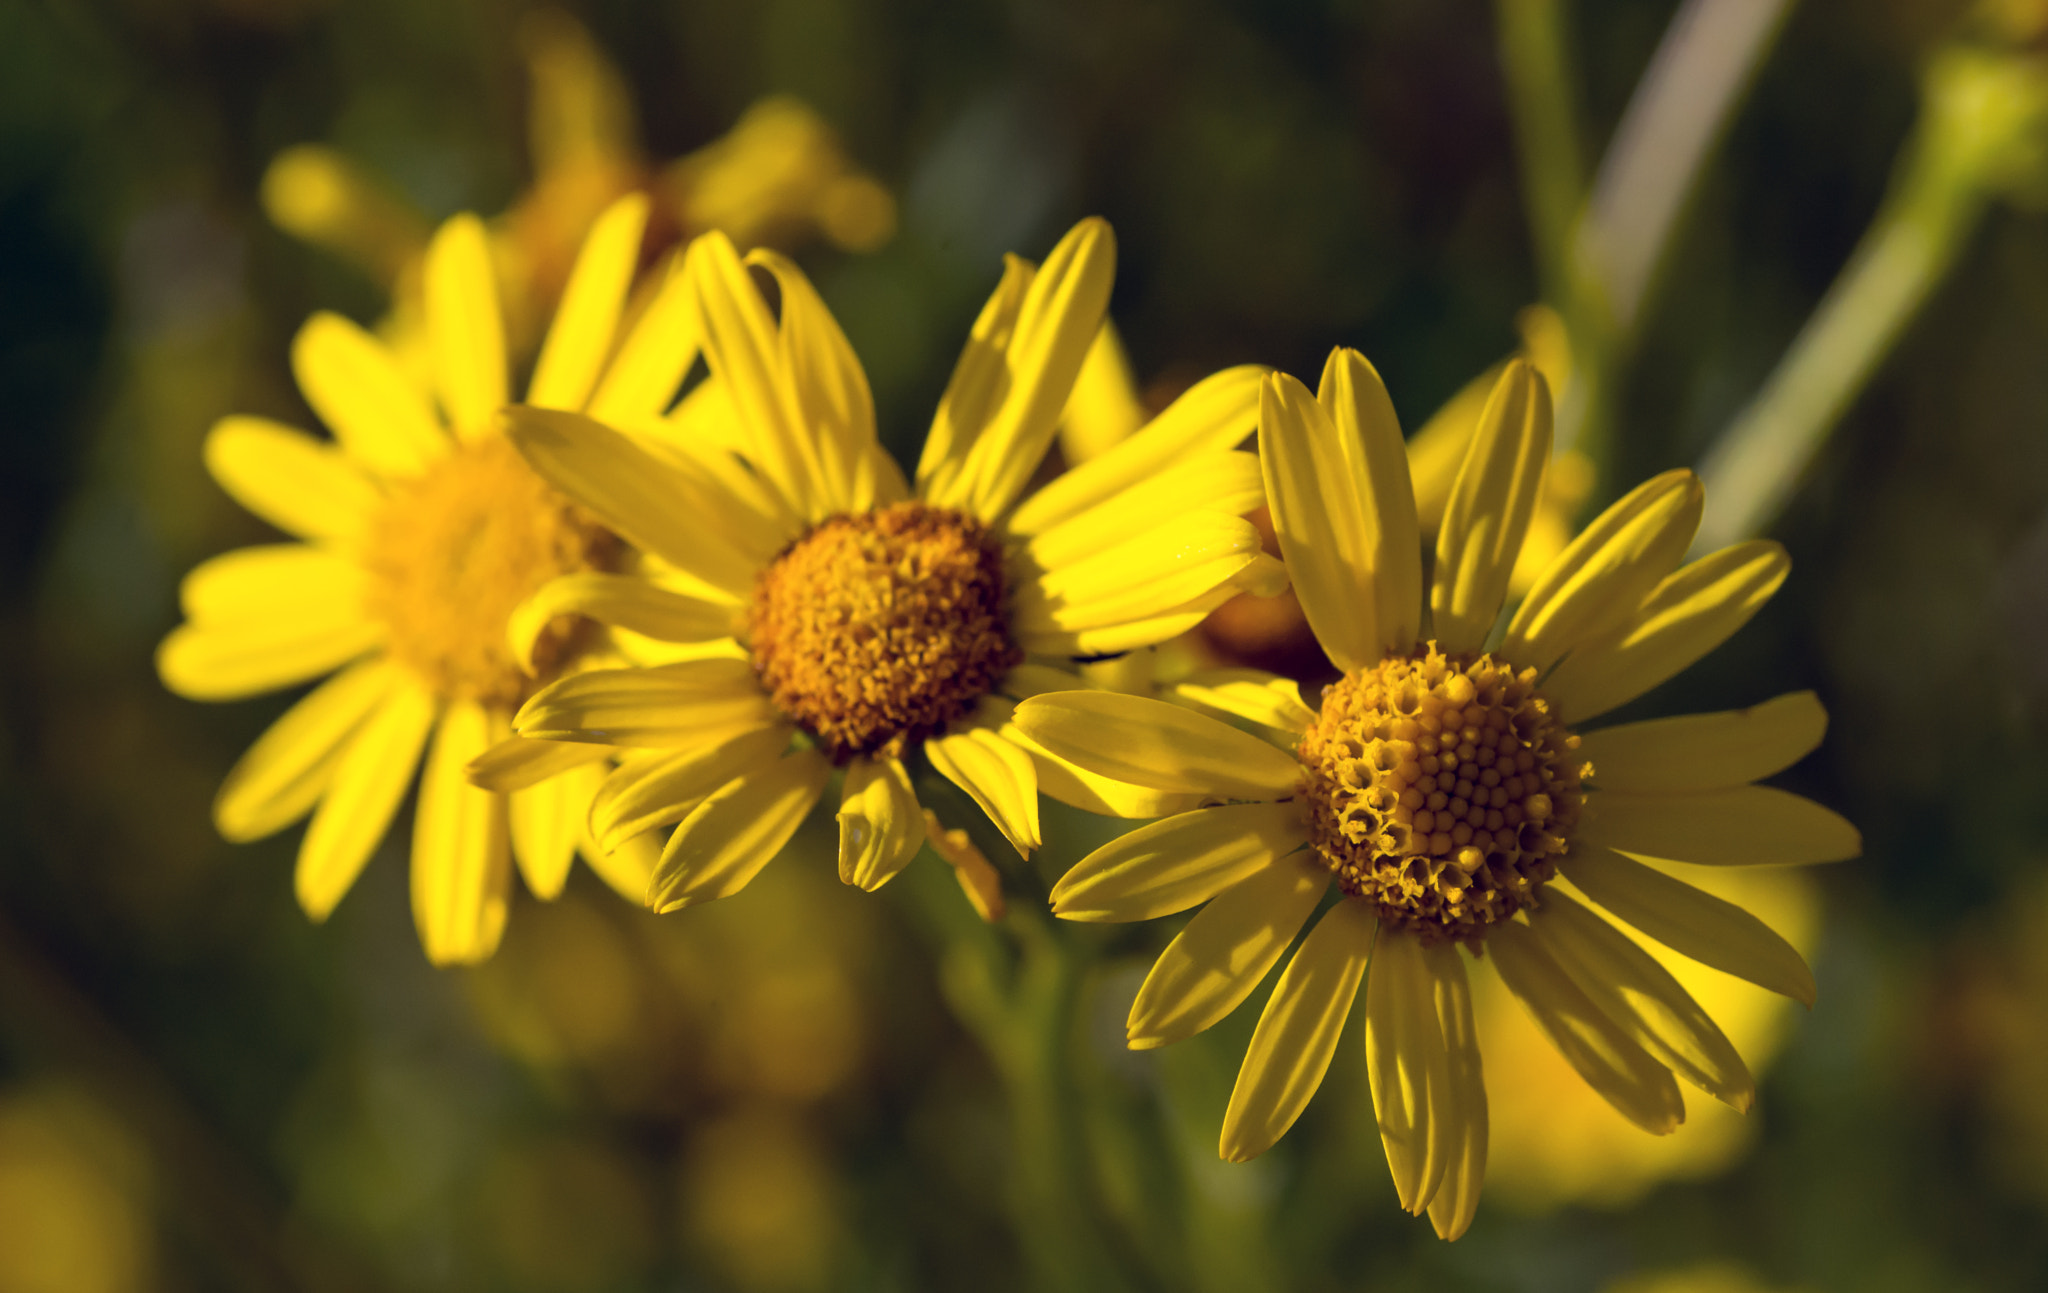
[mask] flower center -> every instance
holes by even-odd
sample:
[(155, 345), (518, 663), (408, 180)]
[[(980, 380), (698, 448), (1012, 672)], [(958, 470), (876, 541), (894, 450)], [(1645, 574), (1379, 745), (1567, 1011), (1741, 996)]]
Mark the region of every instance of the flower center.
[(1535, 669), (1515, 670), (1489, 655), (1445, 656), (1431, 643), (1408, 656), (1386, 659), (1374, 668), (1350, 672), (1326, 690), (1320, 714), (1298, 747), (1312, 844), (1346, 892), (1376, 904), (1381, 920), (1430, 940), (1477, 942), (1490, 924), (1511, 918), (1553, 874), (1583, 805), (1582, 780), (1592, 772), (1573, 757), (1580, 739), (1560, 724), (1534, 685)]
[[(368, 610), (388, 625), (390, 655), (416, 672), (438, 695), (505, 707), (518, 704), (536, 684), (520, 668), (507, 643), (507, 621), (520, 602), (557, 575), (615, 566), (619, 540), (534, 474), (507, 439), (493, 435), (463, 446), (393, 494), (373, 523), (363, 560), (371, 575)], [(565, 662), (589, 628), (588, 621), (565, 616), (549, 626), (536, 646), (534, 659), (543, 677)]]
[(759, 576), (748, 613), (748, 637), (753, 667), (776, 704), (809, 731), (837, 762), (859, 755), (899, 756), (908, 744), (939, 732), (967, 713), (1023, 655), (1008, 637), (1002, 550), (980, 523), (963, 514), (912, 502), (824, 520), (784, 550)]

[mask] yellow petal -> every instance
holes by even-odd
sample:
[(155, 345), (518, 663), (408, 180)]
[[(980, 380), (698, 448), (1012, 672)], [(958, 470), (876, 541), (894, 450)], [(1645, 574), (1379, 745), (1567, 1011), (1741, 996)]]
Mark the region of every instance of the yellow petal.
[(1419, 1216), (1434, 1198), (1449, 1162), (1456, 1114), (1452, 1111), (1448, 1049), (1436, 1009), (1436, 983), (1425, 961), (1421, 941), (1406, 931), (1384, 930), (1376, 942), (1366, 994), (1365, 1043), (1368, 1076), (1381, 1139), (1401, 1206)]
[(380, 659), (346, 669), (310, 692), (269, 727), (235, 764), (222, 784), (213, 806), (214, 821), (222, 836), (232, 842), (246, 842), (272, 834), (311, 811), (331, 779), (337, 758), (351, 737), (388, 696), (398, 681), (392, 668)]
[(770, 766), (787, 750), (792, 730), (788, 724), (778, 723), (742, 731), (733, 736), (674, 753), (623, 764), (608, 777), (588, 805), (590, 829), (602, 851), (612, 852), (627, 840), (659, 827), (673, 825), (688, 815), (698, 804), (732, 780)]
[(1017, 589), (1014, 617), (1022, 633), (1036, 628), (1078, 632), (1151, 619), (1201, 597), (1264, 564), (1259, 531), (1240, 515), (1198, 510), (1178, 516), (1102, 548), (1073, 564), (1044, 570)]
[(1572, 884), (1602, 907), (1651, 938), (1692, 959), (1812, 1007), (1816, 998), (1815, 980), (1803, 957), (1792, 945), (1755, 916), (1737, 906), (1642, 863), (1605, 849), (1579, 848), (1564, 860), (1562, 871)]
[(569, 769), (548, 780), (509, 795), (508, 820), (514, 856), (527, 885), (537, 898), (550, 901), (561, 893), (586, 828), (585, 823), (593, 798), (606, 777), (606, 767), (593, 761)]
[(411, 869), (414, 917), (429, 962), (439, 966), (476, 963), (489, 958), (499, 943), (508, 909), (511, 864), (505, 798), (467, 784), (463, 768), (501, 737), (502, 718), (494, 721), (479, 704), (455, 701), (441, 719), (425, 764), (415, 822)]
[(802, 407), (783, 360), (779, 334), (766, 304), (729, 238), (716, 231), (701, 236), (690, 245), (685, 269), (696, 289), (706, 357), (713, 378), (721, 383), (747, 431), (751, 455), (799, 516), (813, 523), (846, 506), (823, 476), (816, 436), (804, 423)]
[(809, 432), (817, 441), (822, 475), (834, 507), (859, 512), (906, 499), (909, 489), (896, 465), (877, 442), (872, 395), (863, 368), (839, 326), (812, 285), (792, 261), (776, 252), (759, 249), (749, 253), (746, 264), (766, 269), (777, 279), (781, 298), (780, 337), (781, 365), (794, 391)]
[(678, 827), (664, 851), (648, 892), (648, 905), (657, 912), (667, 912), (730, 895), (745, 886), (786, 844), (817, 800), (831, 771), (831, 764), (815, 751), (800, 751), (735, 779), (702, 802)]
[(564, 678), (533, 695), (513, 719), (518, 734), (540, 740), (563, 740), (636, 747), (695, 747), (743, 730), (773, 723), (781, 717), (759, 687), (745, 659), (710, 658), (639, 669), (594, 670)]
[(1014, 720), (1027, 736), (1055, 755), (1100, 775), (1164, 791), (1256, 800), (1282, 799), (1292, 794), (1300, 774), (1300, 763), (1267, 743), (1220, 722), (1158, 700), (1099, 691), (1073, 691), (1030, 698), (1018, 705)]
[(435, 702), (422, 688), (399, 679), (373, 714), (347, 739), (299, 851), (294, 884), (301, 907), (316, 921), (325, 920), (384, 838), (391, 820), (411, 784), (436, 716)]
[(1506, 361), (1499, 362), (1469, 381), (1438, 409), (1407, 442), (1407, 455), (1422, 535), (1432, 540), (1439, 529), (1456, 480), (1468, 452), (1479, 417), (1505, 369)]
[(313, 411), (332, 432), (348, 457), (383, 478), (408, 478), (419, 475), (450, 450), (450, 442), (423, 393), (407, 378), (388, 349), (353, 322), (325, 311), (312, 315), (295, 336), (290, 357), (299, 389)]
[[(1164, 792), (1103, 777), (1050, 753), (1012, 723), (1004, 729), (1003, 735), (1033, 757), (1040, 793), (1072, 807), (1101, 815), (1125, 818), (1156, 818), (1192, 810), (1201, 805), (1201, 796)], [(1069, 674), (1061, 690), (1073, 688), (1078, 681)]]
[(384, 499), (373, 479), (337, 447), (282, 424), (255, 417), (231, 416), (216, 423), (204, 441), (204, 460), (211, 475), (244, 508), (288, 533), (304, 539), (348, 544), (357, 540)]
[(1343, 429), (1294, 377), (1277, 373), (1266, 382), (1261, 403), (1259, 445), (1274, 529), (1305, 614), (1320, 644), (1343, 669), (1373, 666), (1389, 651), (1413, 648), (1420, 612), (1420, 561), (1398, 428), (1377, 377), (1361, 358), (1339, 350), (1329, 365), (1346, 376), (1331, 381), (1348, 392)]
[(1548, 384), (1532, 366), (1520, 359), (1509, 362), (1487, 403), (1449, 501), (1438, 537), (1431, 596), (1432, 634), (1445, 651), (1476, 650), (1493, 629), (1536, 504), (1552, 441), (1552, 414)]
[(621, 434), (579, 414), (517, 406), (507, 411), (505, 430), (538, 473), (594, 513), (620, 536), (739, 602), (751, 595), (754, 577), (772, 554), (751, 548), (762, 518), (742, 516), (739, 502), (719, 492), (714, 481), (690, 475), (678, 462), (659, 460)]
[(1256, 431), (1261, 386), (1268, 370), (1258, 365), (1246, 365), (1216, 372), (1185, 392), (1157, 417), (1126, 440), (1092, 460), (1070, 468), (1020, 503), (1005, 526), (1013, 535), (1039, 535), (1112, 501), (1119, 495), (1173, 469), (1175, 464), (1234, 449)]
[(1200, 809), (1141, 826), (1095, 850), (1067, 872), (1051, 891), (1052, 911), (1065, 919), (1084, 921), (1141, 921), (1185, 910), (1272, 866), (1304, 843), (1305, 829), (1298, 806), (1290, 802), (1243, 804)]
[(1054, 570), (1079, 563), (1133, 536), (1200, 510), (1238, 518), (1253, 511), (1264, 503), (1264, 489), (1258, 458), (1254, 454), (1234, 451), (1186, 457), (1098, 505), (1073, 516), (1031, 538), (1026, 550), (1041, 569)]
[(1328, 888), (1331, 873), (1304, 855), (1293, 855), (1253, 873), (1218, 894), (1192, 918), (1160, 956), (1138, 992), (1126, 1023), (1131, 1049), (1151, 1049), (1187, 1038), (1215, 1024), (1240, 1005), (1283, 955)]
[(1645, 597), (1679, 565), (1698, 528), (1705, 494), (1696, 475), (1682, 468), (1650, 479), (1603, 512), (1544, 570), (1513, 617), (1501, 648), (1502, 655), (1523, 667), (1547, 669), (1575, 645), (1613, 629), (1633, 615)]
[(364, 571), (354, 562), (330, 551), (297, 542), (236, 549), (205, 561), (188, 573), (179, 587), (181, 610), (195, 624), (228, 626), (273, 619), (291, 619), (330, 624), (363, 617)]
[(703, 642), (733, 636), (739, 611), (733, 604), (700, 599), (664, 589), (639, 576), (582, 572), (553, 578), (521, 603), (508, 620), (507, 633), (515, 658), (530, 675), (537, 672), (532, 650), (554, 620), (566, 616), (579, 616), (659, 640), (671, 642)]
[(1646, 721), (1584, 734), (1578, 756), (1595, 765), (1594, 782), (1601, 790), (1634, 793), (1685, 793), (1738, 787), (1771, 775), (1793, 764), (1819, 745), (1827, 726), (1827, 714), (1813, 692), (1790, 693), (1746, 709)]
[(1684, 794), (1633, 795), (1603, 790), (1591, 796), (1575, 837), (1584, 844), (1601, 845), (1636, 856), (1690, 863), (1737, 866), (1799, 865), (1845, 860), (1861, 854), (1860, 833), (1840, 815), (1810, 800), (1772, 787), (1742, 786), (1731, 789)]
[(715, 378), (698, 383), (668, 418), (631, 427), (638, 443), (659, 459), (712, 491), (721, 508), (718, 524), (732, 528), (732, 544), (766, 561), (809, 528), (768, 478), (752, 465), (748, 433)]
[(1543, 691), (1570, 722), (1581, 723), (1637, 697), (1691, 665), (1746, 624), (1783, 582), (1790, 565), (1784, 549), (1775, 542), (1760, 540), (1728, 547), (1690, 564), (1663, 580), (1628, 621), (1598, 638), (1575, 645), (1543, 682)]
[(648, 888), (659, 862), (662, 846), (659, 831), (622, 842), (619, 847), (609, 852), (599, 849), (594, 842), (586, 837), (579, 847), (579, 851), (595, 873), (619, 896), (636, 905), (644, 904)]
[(1253, 669), (1232, 668), (1198, 671), (1165, 688), (1163, 697), (1201, 709), (1246, 720), (1299, 736), (1315, 721), (1316, 715), (1302, 700), (1297, 682)]
[(1633, 940), (1561, 890), (1547, 890), (1541, 910), (1531, 913), (1530, 923), (1553, 956), (1591, 1000), (1634, 1041), (1686, 1080), (1740, 1111), (1747, 1111), (1755, 1099), (1754, 1081), (1742, 1059), (1722, 1031), (1669, 971)]
[(1502, 979), (1567, 1061), (1622, 1115), (1652, 1134), (1670, 1134), (1684, 1121), (1685, 1108), (1673, 1075), (1633, 1041), (1596, 1006), (1558, 963), (1537, 934), (1526, 924), (1508, 922), (1495, 926), (1486, 946)]
[(946, 499), (930, 498), (935, 503), (959, 506), (986, 521), (995, 521), (1013, 504), (1045, 456), (1078, 372), (1102, 322), (1114, 275), (1116, 252), (1114, 236), (1106, 222), (1092, 217), (1079, 222), (1050, 253), (1027, 287), (1002, 357), (1007, 380), (987, 421), (976, 428), (953, 490)]
[(465, 212), (444, 222), (430, 242), (423, 268), (423, 294), (427, 330), (433, 349), (436, 391), (451, 428), (464, 440), (480, 435), (492, 426), (498, 412), (508, 401), (504, 327), (485, 229), (478, 218)]
[(923, 748), (933, 767), (974, 799), (1023, 858), (1041, 846), (1036, 771), (1029, 754), (986, 728), (977, 726), (961, 733), (928, 739)]
[(234, 700), (302, 682), (337, 668), (376, 648), (386, 635), (382, 626), (337, 608), (332, 619), (310, 620), (283, 617), (221, 625), (182, 625), (167, 636), (157, 651), (156, 666), (167, 689), (193, 700)]
[(1371, 908), (1361, 901), (1339, 900), (1307, 936), (1279, 980), (1257, 1026), (1227, 1107), (1220, 1142), (1221, 1157), (1233, 1162), (1245, 1162), (1269, 1149), (1291, 1126), (1323, 1080), (1371, 955), (1377, 922)]
[(471, 784), (494, 793), (507, 794), (535, 786), (568, 770), (610, 758), (611, 752), (606, 746), (579, 743), (533, 740), (518, 736), (509, 736), (494, 745), (471, 761), (464, 773)]
[(1147, 421), (1127, 355), (1112, 322), (1106, 316), (1085, 358), (1061, 418), (1058, 436), (1064, 458), (1069, 465), (1087, 462), (1127, 439)]
[(1376, 370), (1358, 351), (1340, 346), (1331, 352), (1319, 381), (1316, 401), (1334, 427), (1347, 462), (1363, 473), (1365, 490), (1359, 497), (1366, 554), (1375, 562), (1368, 594), (1375, 606), (1380, 641), (1386, 653), (1409, 650), (1419, 637), (1422, 590), (1420, 559), (1421, 545), (1404, 443), (1392, 403)]
[(899, 760), (857, 758), (848, 765), (837, 820), (839, 828), (838, 864), (841, 881), (871, 892), (889, 881), (913, 859), (925, 843), (924, 815), (904, 768)]
[[(1248, 539), (1236, 538), (1222, 555), (1212, 555), (1189, 569), (1177, 570), (1156, 586), (1107, 589), (1103, 601), (1065, 602), (1053, 608), (1027, 584), (1013, 607), (1011, 630), (1019, 646), (1031, 654), (1073, 657), (1096, 657), (1134, 652), (1164, 643), (1192, 629), (1218, 607), (1241, 594), (1269, 598), (1287, 589), (1287, 570), (1278, 560), (1252, 550)], [(1185, 600), (1169, 600), (1191, 588), (1203, 590)], [(1084, 626), (1064, 629), (1063, 623)]]
[(970, 449), (1008, 387), (1006, 350), (1036, 268), (1016, 256), (1005, 256), (1003, 277), (976, 319), (938, 407), (921, 455), (915, 478), (916, 494), (927, 501), (952, 505)]
[(609, 425), (633, 427), (666, 413), (700, 349), (701, 334), (693, 285), (682, 271), (682, 258), (672, 255), (651, 277), (660, 285), (626, 333), (584, 409), (593, 418)]
[(1432, 979), (1437, 1023), (1445, 1042), (1449, 1080), (1449, 1112), (1456, 1128), (1447, 1138), (1448, 1152), (1444, 1177), (1428, 1207), (1428, 1215), (1440, 1239), (1455, 1240), (1465, 1232), (1476, 1213), (1488, 1152), (1489, 1112), (1466, 968), (1455, 944), (1441, 943), (1423, 948), (1423, 962)]
[(592, 391), (611, 348), (638, 262), (649, 206), (647, 195), (635, 191), (615, 200), (594, 222), (581, 247), (535, 365), (525, 402), (544, 408), (581, 409)]
[(926, 829), (926, 842), (954, 871), (957, 882), (964, 896), (984, 922), (993, 923), (1003, 919), (1006, 909), (999, 872), (989, 863), (964, 830), (945, 828), (931, 810), (924, 809), (923, 818)]

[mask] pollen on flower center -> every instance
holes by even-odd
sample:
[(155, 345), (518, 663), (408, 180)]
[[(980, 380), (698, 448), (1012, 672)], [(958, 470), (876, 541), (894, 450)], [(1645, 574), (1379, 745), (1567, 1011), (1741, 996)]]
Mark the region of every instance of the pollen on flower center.
[(961, 513), (912, 502), (826, 519), (785, 549), (759, 576), (747, 618), (752, 665), (776, 704), (811, 733), (837, 762), (859, 755), (899, 756), (908, 744), (939, 732), (969, 711), (1023, 655), (1008, 637), (1002, 549), (979, 522)]
[(1555, 872), (1583, 804), (1582, 781), (1591, 771), (1573, 756), (1580, 739), (1561, 725), (1534, 686), (1534, 669), (1519, 672), (1489, 655), (1445, 656), (1431, 643), (1409, 656), (1389, 658), (1370, 669), (1352, 671), (1326, 690), (1319, 716), (1298, 747), (1312, 844), (1346, 892), (1376, 904), (1381, 920), (1430, 940), (1478, 942), (1488, 926), (1512, 917)]
[[(507, 639), (507, 620), (523, 600), (558, 575), (615, 566), (619, 540), (535, 474), (505, 437), (492, 435), (463, 446), (393, 494), (375, 520), (363, 559), (371, 577), (367, 609), (389, 627), (389, 654), (415, 672), (439, 695), (500, 706), (516, 706), (535, 685), (513, 657)], [(568, 658), (590, 625), (566, 616), (547, 627), (534, 651), (543, 678)]]

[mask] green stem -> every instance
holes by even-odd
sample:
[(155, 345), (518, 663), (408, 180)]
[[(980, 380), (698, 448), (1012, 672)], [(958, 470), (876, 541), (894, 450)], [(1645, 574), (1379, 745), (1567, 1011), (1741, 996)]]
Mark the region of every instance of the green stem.
[(1637, 86), (1602, 159), (1576, 239), (1621, 337), (1632, 335), (1676, 227), (1709, 157), (1785, 21), (1793, 0), (1686, 0), (1672, 21)]
[(1699, 468), (1707, 486), (1707, 504), (1695, 550), (1706, 550), (1763, 533), (1775, 522), (1830, 433), (1956, 261), (1996, 195), (2009, 191), (2037, 191), (2042, 178), (2040, 140), (2048, 129), (2048, 78), (2030, 50), (1988, 47), (1957, 40), (1938, 52), (1925, 70), (1919, 119), (1894, 171), (1893, 185), (1850, 260), (1756, 397), (1706, 453)]
[(1989, 200), (1981, 187), (1956, 174), (1936, 149), (1922, 145), (1914, 153), (1849, 261), (1757, 395), (1702, 458), (1699, 469), (1706, 486), (1706, 509), (1694, 550), (1707, 551), (1763, 533), (1774, 524), (1832, 430), (1956, 260), (1983, 215)]
[(1563, 0), (1498, 0), (1496, 7), (1501, 57), (1538, 268), (1545, 297), (1562, 305), (1575, 297), (1575, 277), (1571, 262), (1573, 235), (1586, 189), (1576, 77), (1570, 63), (1564, 31)]
[(1593, 461), (1596, 473), (1595, 497), (1602, 492), (1607, 471), (1605, 424), (1611, 378), (1614, 327), (1603, 297), (1580, 254), (1579, 231), (1587, 193), (1577, 75), (1568, 51), (1563, 0), (1496, 0), (1500, 50), (1541, 292), (1564, 318), (1573, 354), (1573, 379), (1554, 415), (1556, 450), (1580, 449)]
[(939, 940), (941, 983), (947, 1004), (987, 1052), (1003, 1085), (1011, 1113), (1014, 1163), (1009, 1192), (1019, 1235), (1037, 1287), (1086, 1293), (1118, 1293), (1130, 1287), (1101, 1228), (1079, 1091), (1069, 1062), (1086, 955), (1058, 930), (1049, 916), (1027, 901), (1015, 902), (998, 927), (983, 924), (962, 897), (946, 869), (922, 858), (895, 882), (914, 896), (924, 924)]

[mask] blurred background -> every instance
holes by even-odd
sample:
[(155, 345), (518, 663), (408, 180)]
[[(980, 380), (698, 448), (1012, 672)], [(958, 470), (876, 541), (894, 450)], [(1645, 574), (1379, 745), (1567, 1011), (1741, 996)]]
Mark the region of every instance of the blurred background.
[[(1767, 31), (1627, 326), (1584, 304), (1555, 213), (1575, 209), (1679, 6), (1609, 0), (819, 0), (596, 0), (548, 10), (511, 0), (10, 0), (0, 7), (0, 1259), (0, 1290), (1024, 1289), (1054, 1268), (1015, 1221), (1008, 1059), (971, 1026), (1009, 945), (961, 960), (952, 882), (927, 858), (877, 900), (836, 883), (826, 820), (739, 898), (663, 919), (630, 908), (581, 867), (552, 905), (522, 894), (499, 956), (475, 971), (431, 971), (410, 927), (402, 824), (328, 923), (310, 925), (291, 897), (296, 830), (249, 847), (223, 844), (207, 815), (222, 774), (287, 699), (201, 707), (163, 692), (150, 653), (177, 618), (176, 579), (200, 558), (269, 533), (204, 476), (198, 446), (215, 418), (243, 411), (314, 426), (290, 379), (289, 338), (316, 308), (403, 328), (408, 256), (430, 224), (461, 209), (490, 216), (542, 319), (567, 253), (604, 198), (638, 184), (662, 194), (670, 239), (715, 222), (796, 252), (867, 364), (888, 443), (910, 459), (1003, 251), (1039, 255), (1080, 215), (1108, 216), (1122, 249), (1113, 311), (1148, 403), (1225, 364), (1259, 360), (1312, 379), (1333, 343), (1364, 350), (1411, 428), (1516, 344), (1525, 306), (1557, 305), (1602, 392), (1586, 423), (1594, 504), (1653, 471), (1696, 463), (1745, 418), (1876, 219), (1925, 253), (1901, 290), (1845, 308), (1854, 345), (1799, 487), (1760, 521), (1792, 549), (1793, 578), (1754, 625), (1632, 714), (1729, 707), (1812, 686), (1835, 716), (1828, 743), (1787, 779), (1863, 827), (1867, 856), (1805, 879), (1765, 877), (1745, 899), (1813, 954), (1821, 998), (1812, 1014), (1730, 998), (1763, 1087), (1746, 1120), (1704, 1110), (1670, 1143), (1631, 1131), (1505, 1020), (1486, 1054), (1495, 1103), (1493, 1180), (1472, 1234), (1449, 1246), (1394, 1206), (1353, 1042), (1295, 1133), (1254, 1165), (1224, 1166), (1212, 1146), (1252, 1011), (1164, 1053), (1123, 1052), (1120, 1019), (1166, 928), (1063, 932), (1084, 954), (1069, 1043), (1091, 1198), (1120, 1287), (1764, 1293), (1773, 1290), (2031, 1290), (2048, 1282), (2048, 459), (2048, 157), (2037, 118), (1940, 108), (1989, 59), (2008, 98), (2036, 92), (2043, 17), (2022, 0), (1828, 0), (1750, 5)], [(1041, 860), (1056, 875), (1101, 827), (1061, 818)], [(1563, 34), (1551, 78), (1502, 16)]]

